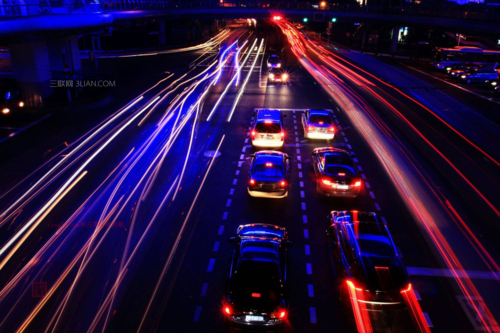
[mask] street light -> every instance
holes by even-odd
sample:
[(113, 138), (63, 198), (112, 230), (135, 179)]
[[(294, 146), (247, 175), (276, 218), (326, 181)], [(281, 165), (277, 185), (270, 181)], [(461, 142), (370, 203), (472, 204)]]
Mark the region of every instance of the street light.
[(338, 20), (336, 18), (331, 18), (333, 19), (330, 21), (335, 22)]
[(324, 8), (326, 6), (326, 2), (324, 1), (323, 0), (320, 4), (320, 6)]
[(306, 23), (308, 22), (308, 18), (304, 17), (306, 18), (303, 18), (303, 22)]

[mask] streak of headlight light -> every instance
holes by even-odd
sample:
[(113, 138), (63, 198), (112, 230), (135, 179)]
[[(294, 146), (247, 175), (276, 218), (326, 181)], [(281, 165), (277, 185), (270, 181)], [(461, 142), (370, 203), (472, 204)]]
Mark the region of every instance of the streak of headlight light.
[(138, 117), (160, 98), (160, 96), (158, 96), (150, 103), (135, 115), (109, 138), (91, 157), (87, 159), (87, 160), (70, 178), (58, 191), (44, 206), (43, 208), (39, 210), (36, 215), (20, 229), (0, 250), (0, 255), (3, 255), (8, 248), (34, 223), (57, 198), (71, 183), (82, 171), (106, 146)]
[[(157, 217), (161, 209), (168, 198), (177, 181), (178, 177), (176, 179), (166, 194), (148, 225), (144, 231), (134, 249), (123, 267), (120, 271), (118, 275), (118, 280), (121, 281), (128, 269), (128, 266), (143, 242), (150, 229)], [(115, 286), (110, 291), (98, 311), (88, 331), (94, 331), (104, 312), (110, 303), (113, 299), (116, 291), (119, 285), (115, 283)]]
[[(237, 78), (235, 84), (235, 86), (238, 86), (240, 81), (241, 72), (241, 68), (239, 64), (239, 55), (241, 51), (244, 47), (248, 41), (248, 38), (240, 47), (237, 52), (234, 58), (235, 60), (235, 64), (237, 72)], [(244, 66), (244, 65), (245, 64), (241, 65)]]
[[(224, 57), (227, 52), (232, 49), (232, 47), (238, 42), (236, 41), (234, 42), (222, 52), (219, 61), (219, 72), (217, 77), (215, 81), (214, 82), (215, 85), (217, 85), (220, 78), (222, 74), (223, 68), (225, 64)], [(226, 60), (227, 62), (227, 59)]]
[[(105, 128), (117, 118), (130, 109), (134, 105), (138, 102), (144, 98), (141, 96), (135, 100), (120, 111), (116, 115), (110, 119), (97, 130), (93, 132), (90, 136), (74, 149), (63, 158), (42, 177), (27, 191), (1, 214), (2, 220), (8, 212), (16, 205), (28, 195), (35, 188), (44, 180), (58, 167), (84, 145), (99, 133), (103, 129)], [(0, 224), (0, 227), (3, 223), (3, 220)]]
[(245, 89), (246, 85), (249, 80), (250, 76), (252, 75), (253, 71), (254, 68), (260, 53), (264, 41), (264, 37), (261, 41), (257, 54), (248, 74), (233, 104), (233, 106), (227, 120), (227, 122), (231, 122), (230, 121), (237, 105)]
[(39, 217), (31, 226), (19, 241), (10, 251), (3, 259), (0, 264), (0, 271), (14, 254), (18, 249), (31, 234), (35, 229), (52, 210), (62, 199), (87, 173), (87, 171), (85, 171), (80, 174), (80, 176), (73, 181), (60, 195), (58, 195), (48, 208)]
[[(228, 84), (223, 92), (212, 109), (206, 121), (210, 121), (210, 120), (218, 106), (221, 102), (227, 92), (231, 86), (231, 83), (234, 81), (235, 77), (233, 77), (232, 81)], [(246, 63), (254, 47), (257, 42), (257, 39), (255, 39), (253, 44), (252, 45), (249, 49), (250, 50), (247, 55), (245, 59), (242, 64), (242, 68)]]
[[(171, 262), (179, 244), (181, 239), (188, 220), (197, 201), (199, 195), (202, 189), (216, 157), (224, 140), (225, 135), (223, 135), (219, 144), (211, 161), (203, 179), (197, 192), (193, 200), (189, 210), (180, 229), (175, 242), (164, 266), (161, 274), (156, 285), (147, 307), (145, 311), (140, 324), (136, 332), (140, 332), (148, 313), (155, 296), (162, 281), (170, 266)], [(167, 298), (168, 300), (169, 294)]]
[[(462, 278), (456, 272), (457, 269), (463, 270), (463, 267), (448, 243), (446, 239), (437, 226), (437, 225), (427, 206), (433, 201), (428, 201), (426, 206), (422, 200), (426, 198), (423, 195), (424, 190), (419, 188), (419, 184), (411, 182), (412, 176), (405, 176), (405, 172), (401, 168), (393, 159), (388, 157), (387, 151), (391, 150), (375, 133), (377, 132), (375, 128), (371, 128), (371, 122), (367, 119), (363, 118), (363, 113), (356, 112), (356, 108), (345, 105), (346, 113), (354, 124), (355, 124), (366, 141), (374, 151), (385, 168), (415, 219), (423, 226), (441, 255), (441, 256), (452, 273), (456, 282), (467, 299), (470, 300), (474, 297), (480, 297), (479, 292), (469, 277), (464, 278), (465, 283), (462, 282)], [(471, 302), (472, 306), (478, 314), (480, 320), (486, 328), (499, 326), (487, 306), (483, 311), (478, 311), (476, 303)], [(340, 91), (333, 92), (333, 85), (323, 86), (328, 89), (327, 93), (340, 103), (344, 104), (343, 97)], [(310, 67), (316, 65), (305, 61), (301, 56), (299, 59), (305, 68), (314, 76), (315, 72)], [(351, 103), (346, 98), (345, 102)]]

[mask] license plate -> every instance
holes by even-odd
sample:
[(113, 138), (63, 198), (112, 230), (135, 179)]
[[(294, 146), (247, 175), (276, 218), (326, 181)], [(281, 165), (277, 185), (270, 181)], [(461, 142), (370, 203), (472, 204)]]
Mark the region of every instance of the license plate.
[(275, 187), (272, 185), (262, 185), (262, 189), (271, 190)]
[(337, 188), (342, 190), (346, 190), (350, 187), (347, 185), (337, 185)]
[(266, 138), (267, 140), (271, 140), (275, 138), (274, 137), (270, 135), (267, 135)]
[(281, 82), (281, 79), (276, 79), (276, 81)]
[(260, 322), (264, 321), (264, 317), (262, 316), (246, 315), (245, 318), (246, 321), (262, 321)]

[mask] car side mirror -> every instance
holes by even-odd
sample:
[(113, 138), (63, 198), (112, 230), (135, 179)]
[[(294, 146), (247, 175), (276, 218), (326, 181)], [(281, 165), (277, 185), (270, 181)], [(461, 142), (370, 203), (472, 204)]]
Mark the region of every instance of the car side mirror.
[(232, 237), (227, 240), (231, 243), (232, 243), (236, 242), (236, 238), (234, 237)]

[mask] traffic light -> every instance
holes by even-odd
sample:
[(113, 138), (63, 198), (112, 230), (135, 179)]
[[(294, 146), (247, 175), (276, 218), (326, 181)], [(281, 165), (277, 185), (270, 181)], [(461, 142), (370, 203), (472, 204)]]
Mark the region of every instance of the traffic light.
[(306, 16), (304, 19), (303, 17), (303, 22), (306, 23), (308, 22), (308, 18)]
[(338, 20), (336, 18), (331, 18), (333, 19), (330, 21), (335, 22)]

